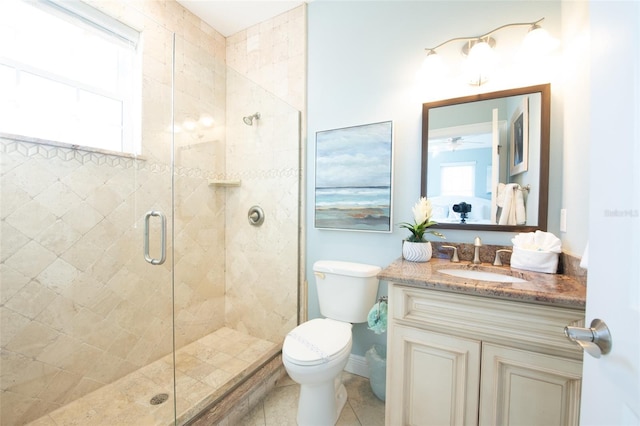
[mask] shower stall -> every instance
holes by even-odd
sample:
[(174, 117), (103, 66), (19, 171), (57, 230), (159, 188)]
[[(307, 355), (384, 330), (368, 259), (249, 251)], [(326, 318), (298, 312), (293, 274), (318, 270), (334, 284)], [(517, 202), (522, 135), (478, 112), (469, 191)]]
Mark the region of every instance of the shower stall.
[[(140, 53), (142, 74), (137, 87), (141, 93), (140, 116), (124, 118), (139, 121), (140, 153), (124, 154), (0, 131), (1, 262), (0, 267), (1, 375), (1, 425), (123, 424), (182, 425), (219, 400), (279, 353), (284, 335), (297, 324), (299, 268), (300, 112), (254, 82), (226, 66), (211, 44), (191, 35), (180, 34), (151, 17), (119, 7), (116, 18), (125, 21), (133, 15), (144, 36), (144, 49)], [(258, 227), (249, 218), (251, 206), (260, 206), (265, 219)], [(95, 2), (96, 7), (115, 7), (116, 2)], [(246, 116), (253, 117), (251, 127), (244, 123)]]

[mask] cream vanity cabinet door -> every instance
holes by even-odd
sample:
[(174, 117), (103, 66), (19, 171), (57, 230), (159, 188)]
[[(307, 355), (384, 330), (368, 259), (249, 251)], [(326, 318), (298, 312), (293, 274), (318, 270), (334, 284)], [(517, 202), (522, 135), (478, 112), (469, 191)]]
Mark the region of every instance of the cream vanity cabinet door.
[(541, 354), (488, 343), (482, 345), (480, 408), (479, 424), (488, 426), (493, 425), (579, 425), (579, 408), (582, 368), (582, 362), (550, 355)]
[(584, 319), (584, 310), (547, 306), (404, 286), (390, 283), (389, 290), (386, 409), (386, 426), (420, 425), (492, 425), (578, 425), (582, 361), (582, 350), (566, 338), (563, 332), (564, 326)]
[(480, 341), (454, 337), (410, 327), (395, 325), (393, 331), (393, 339), (388, 346), (394, 352), (388, 353), (387, 364), (391, 382), (390, 387), (391, 395), (387, 392), (387, 425), (471, 425), (476, 424), (478, 408), (478, 395), (480, 380), (480, 361), (481, 345)]

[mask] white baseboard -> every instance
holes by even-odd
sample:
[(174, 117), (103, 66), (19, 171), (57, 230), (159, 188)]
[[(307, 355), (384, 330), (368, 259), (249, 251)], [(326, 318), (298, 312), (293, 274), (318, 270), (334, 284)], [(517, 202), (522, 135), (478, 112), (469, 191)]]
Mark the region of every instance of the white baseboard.
[(345, 371), (354, 374), (367, 378), (369, 378), (369, 374), (368, 363), (365, 357), (352, 354), (350, 354), (348, 362), (345, 368)]

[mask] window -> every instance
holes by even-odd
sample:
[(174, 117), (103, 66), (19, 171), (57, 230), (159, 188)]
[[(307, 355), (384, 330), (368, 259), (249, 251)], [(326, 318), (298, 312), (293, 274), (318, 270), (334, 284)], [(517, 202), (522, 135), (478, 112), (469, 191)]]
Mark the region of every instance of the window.
[(467, 162), (463, 163), (450, 163), (442, 164), (440, 169), (441, 177), (441, 194), (444, 196), (460, 195), (458, 196), (474, 196), (475, 192), (475, 162)]
[(139, 91), (140, 69), (138, 58), (139, 33), (110, 17), (78, 1), (40, 1), (4, 0), (0, 9), (0, 97), (0, 132), (125, 153), (140, 153), (139, 127), (133, 117), (139, 117)]

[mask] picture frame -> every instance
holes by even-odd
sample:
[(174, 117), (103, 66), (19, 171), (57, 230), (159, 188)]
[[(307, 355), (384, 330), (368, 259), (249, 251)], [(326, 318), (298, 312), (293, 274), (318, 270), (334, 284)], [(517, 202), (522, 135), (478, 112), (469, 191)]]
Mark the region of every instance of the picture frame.
[(510, 124), (510, 141), (509, 146), (510, 157), (509, 161), (510, 167), (510, 175), (512, 176), (528, 171), (529, 132), (528, 97), (523, 97), (521, 104), (516, 109), (512, 117)]
[(380, 122), (316, 132), (315, 197), (315, 206), (314, 225), (316, 229), (375, 232), (392, 232), (392, 214), (393, 138), (393, 121)]

